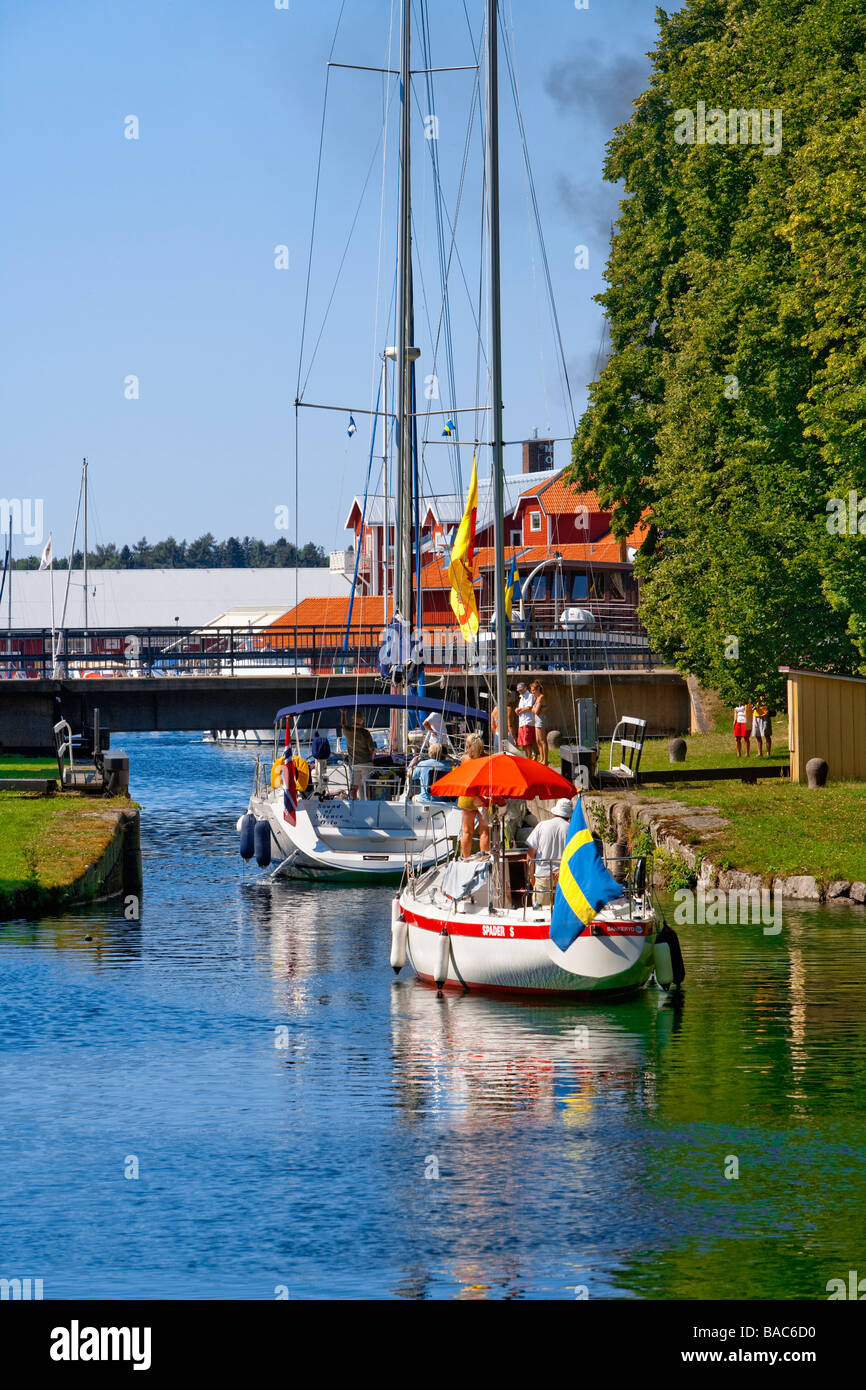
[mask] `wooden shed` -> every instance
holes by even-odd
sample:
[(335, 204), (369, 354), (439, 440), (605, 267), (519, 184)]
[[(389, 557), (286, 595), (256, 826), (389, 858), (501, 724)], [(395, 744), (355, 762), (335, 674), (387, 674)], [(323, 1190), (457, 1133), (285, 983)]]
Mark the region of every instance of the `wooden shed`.
[(787, 668), (779, 668), (787, 677), (787, 699), (789, 726), (790, 774), (792, 782), (806, 782), (806, 763), (815, 756), (827, 760), (830, 780), (866, 780), (866, 679)]

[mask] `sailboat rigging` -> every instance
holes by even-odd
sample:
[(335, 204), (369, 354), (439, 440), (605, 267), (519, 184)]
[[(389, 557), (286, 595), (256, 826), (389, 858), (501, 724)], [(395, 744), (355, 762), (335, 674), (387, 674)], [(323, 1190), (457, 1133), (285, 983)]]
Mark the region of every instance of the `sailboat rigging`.
[[(387, 360), (395, 362), (396, 524), (391, 635), (397, 647), (385, 669), (390, 677), (390, 697), (355, 695), (338, 700), (316, 699), (278, 711), (271, 777), (264, 779), (259, 762), (247, 813), (238, 821), (242, 855), (274, 873), (349, 878), (365, 881), (400, 878), (408, 848), (429, 866), (448, 858), (460, 832), (462, 816), (456, 805), (439, 803), (415, 791), (409, 743), (409, 715), (420, 721), (422, 714), (447, 739), (446, 722), (486, 721), (486, 712), (448, 700), (426, 700), (422, 680), (418, 681), (417, 635), (421, 620), (419, 484), (415, 366), (421, 352), (414, 342), (411, 174), (411, 68), (412, 0), (403, 0), (401, 20), (399, 185), (398, 194), (396, 343), (384, 350), (383, 381), (387, 390)], [(311, 767), (298, 752), (292, 760), (306, 792), (289, 816), (283, 816), (281, 786), (289, 755), (289, 722), (293, 721), (297, 748), (301, 723), (310, 728)], [(390, 715), (390, 736), (388, 752), (374, 753), (365, 720), (370, 712)], [(319, 728), (331, 731), (336, 725), (346, 742), (346, 761), (335, 756)], [(384, 464), (387, 473), (389, 416), (386, 399), (375, 407), (374, 426), (383, 414)], [(388, 586), (389, 520), (385, 495), (385, 590)], [(413, 537), (417, 548), (418, 572), (415, 576)], [(281, 730), (286, 752), (278, 756)], [(304, 404), (299, 386), (296, 411)], [(411, 689), (413, 671), (418, 688)]]
[[(621, 885), (608, 873), (586, 824), (580, 798), (571, 817), (561, 863), (549, 864), (549, 875), (560, 869), (555, 902), (529, 882), (529, 857), (517, 849), (507, 856), (502, 806), (510, 796), (535, 794), (545, 799), (558, 794), (553, 774), (524, 758), (505, 753), (474, 760), (432, 784), (433, 794), (462, 789), (483, 797), (494, 819), (491, 848), (427, 869), (407, 852), (407, 881), (392, 906), (391, 964), (398, 973), (409, 959), (418, 976), (438, 986), (511, 993), (574, 994), (629, 991), (645, 985), (654, 970), (666, 986), (675, 981), (669, 940), (661, 940), (643, 857)], [(506, 702), (506, 632), (503, 486), (498, 111), (498, 0), (486, 0), (487, 113), (486, 136), (490, 325), (491, 435), (493, 460), (495, 607), (495, 697), (500, 731), (508, 729)], [(565, 800), (561, 814), (568, 814), (570, 802)]]

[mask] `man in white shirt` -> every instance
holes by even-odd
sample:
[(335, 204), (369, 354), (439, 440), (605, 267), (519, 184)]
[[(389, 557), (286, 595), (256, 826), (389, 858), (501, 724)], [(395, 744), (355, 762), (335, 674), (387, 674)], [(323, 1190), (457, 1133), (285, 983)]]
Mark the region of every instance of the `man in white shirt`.
[(530, 873), (533, 884), (533, 906), (552, 906), (561, 860), (567, 844), (568, 828), (572, 813), (572, 804), (570, 800), (563, 798), (556, 802), (550, 818), (539, 822), (530, 833), (527, 842)]
[(535, 699), (532, 693), (523, 682), (517, 684), (518, 700), (517, 708), (518, 724), (518, 747), (523, 756), (534, 757), (537, 750), (537, 743), (535, 733), (535, 718), (533, 710)]
[(443, 750), (454, 752), (453, 746), (448, 735), (443, 715), (437, 711), (430, 711), (423, 721), (422, 726), (425, 730), (425, 734), (418, 757), (422, 756), (429, 743), (438, 743)]

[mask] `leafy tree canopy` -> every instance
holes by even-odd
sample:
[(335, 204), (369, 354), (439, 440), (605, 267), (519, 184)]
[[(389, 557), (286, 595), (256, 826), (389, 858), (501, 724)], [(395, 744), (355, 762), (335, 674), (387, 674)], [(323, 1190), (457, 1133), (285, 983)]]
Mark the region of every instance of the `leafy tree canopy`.
[[(847, 673), (866, 670), (866, 48), (866, 7), (861, 0), (690, 0), (677, 15), (657, 11), (659, 30), (649, 87), (609, 144), (604, 176), (624, 181), (625, 195), (600, 297), (610, 324), (612, 355), (595, 384), (573, 443), (572, 482), (597, 489), (621, 538), (642, 518), (651, 526), (635, 566), (642, 580), (641, 616), (659, 653), (733, 702), (751, 695), (781, 700), (780, 664)], [(742, 115), (753, 110), (767, 115), (758, 143), (751, 120), (742, 144)], [(694, 113), (693, 144), (683, 112)], [(730, 112), (739, 117), (733, 144)]]

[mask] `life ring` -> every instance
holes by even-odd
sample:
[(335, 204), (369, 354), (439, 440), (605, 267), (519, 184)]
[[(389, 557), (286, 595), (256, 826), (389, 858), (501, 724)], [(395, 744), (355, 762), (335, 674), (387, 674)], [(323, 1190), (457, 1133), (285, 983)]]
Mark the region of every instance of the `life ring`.
[[(308, 762), (299, 755), (295, 755), (292, 760), (295, 768), (296, 787), (299, 793), (303, 793), (310, 784), (310, 768)], [(282, 773), (284, 762), (284, 756), (279, 756), (272, 765), (270, 776), (271, 787), (276, 789), (282, 785)]]

